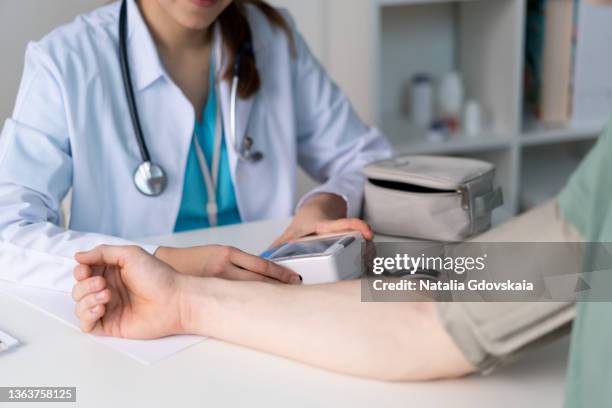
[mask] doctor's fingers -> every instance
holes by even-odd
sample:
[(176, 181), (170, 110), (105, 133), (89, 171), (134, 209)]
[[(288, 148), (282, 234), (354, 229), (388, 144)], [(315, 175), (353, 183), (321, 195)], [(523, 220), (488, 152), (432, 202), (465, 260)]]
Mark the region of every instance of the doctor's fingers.
[[(308, 232), (304, 232), (301, 234), (296, 234), (293, 230), (289, 229), (287, 229), (284, 233), (273, 242), (268, 248), (268, 250), (278, 248), (284, 244), (290, 241), (301, 237), (309, 234)], [(315, 233), (315, 231), (314, 230), (309, 233)]]
[(76, 304), (75, 309), (75, 315), (80, 318), (88, 315), (95, 314), (91, 311), (95, 308), (100, 305), (105, 305), (110, 302), (111, 298), (111, 294), (110, 290), (106, 289), (105, 290), (95, 293), (90, 294), (86, 296)]
[(73, 301), (74, 300), (78, 302), (82, 300), (85, 296), (102, 291), (107, 287), (106, 279), (100, 276), (94, 276), (81, 281), (74, 285), (72, 292)]
[(242, 281), (261, 282), (275, 284), (279, 284), (284, 283), (279, 281), (265, 276), (254, 272), (249, 271), (233, 265), (228, 266), (225, 272), (221, 277), (221, 278), (233, 281)]
[(360, 232), (366, 240), (371, 240), (373, 237), (373, 233), (370, 226), (362, 220), (355, 218), (347, 218), (331, 221), (327, 221), (319, 222), (316, 227), (316, 233), (320, 235), (352, 231)]
[(299, 284), (301, 280), (300, 276), (296, 273), (288, 269), (256, 256), (248, 254), (238, 250), (234, 250), (230, 256), (230, 262), (241, 268), (255, 273), (281, 282), (293, 284)]

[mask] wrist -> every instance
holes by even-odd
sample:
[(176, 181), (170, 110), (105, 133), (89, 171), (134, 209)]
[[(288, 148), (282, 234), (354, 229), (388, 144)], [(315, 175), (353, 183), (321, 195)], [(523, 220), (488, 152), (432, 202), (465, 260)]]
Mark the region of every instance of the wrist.
[(210, 332), (210, 323), (215, 313), (216, 307), (214, 307), (215, 301), (209, 289), (214, 283), (216, 279), (210, 278), (200, 278), (186, 275), (181, 277), (178, 287), (179, 321), (180, 321), (181, 333), (207, 336)]
[(347, 205), (344, 198), (336, 194), (330, 193), (319, 193), (305, 202), (302, 207), (298, 210), (298, 214), (303, 212), (311, 215), (320, 220), (334, 220), (344, 218), (347, 216)]

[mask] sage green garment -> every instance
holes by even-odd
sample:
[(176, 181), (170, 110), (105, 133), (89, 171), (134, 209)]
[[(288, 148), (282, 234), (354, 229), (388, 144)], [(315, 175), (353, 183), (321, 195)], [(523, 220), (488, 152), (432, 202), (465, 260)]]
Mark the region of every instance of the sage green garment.
[[(612, 407), (612, 303), (602, 302), (593, 302), (583, 299), (578, 305), (576, 318), (573, 329), (567, 385), (566, 408), (583, 407)], [(612, 125), (611, 123), (573, 176), (559, 198), (559, 203), (565, 218), (576, 227), (586, 242), (603, 242), (612, 243)], [(608, 273), (598, 274), (586, 274), (585, 279), (590, 287), (608, 288), (612, 294), (612, 270)], [(587, 256), (586, 270), (592, 270), (597, 260)]]

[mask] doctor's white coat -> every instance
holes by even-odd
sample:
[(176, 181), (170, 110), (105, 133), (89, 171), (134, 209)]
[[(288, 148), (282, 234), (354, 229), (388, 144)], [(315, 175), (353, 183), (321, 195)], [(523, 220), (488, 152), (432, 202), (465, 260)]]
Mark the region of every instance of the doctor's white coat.
[[(129, 0), (128, 50), (137, 102), (145, 136), (153, 160), (163, 166), (169, 177), (168, 189), (158, 198), (142, 196), (133, 185), (133, 172), (141, 161), (128, 110), (118, 58), (118, 24), (119, 2), (103, 7), (55, 30), (40, 41), (28, 45), (24, 74), (13, 116), (5, 122), (0, 141), (0, 279), (64, 291), (71, 291), (74, 252), (90, 249), (100, 244), (129, 244), (141, 237), (169, 234), (173, 232), (182, 196), (183, 181), (195, 120), (194, 108), (164, 70), (151, 36), (134, 0)], [(237, 134), (239, 141), (248, 134), (266, 157), (258, 163), (246, 163), (236, 157), (231, 140), (227, 140), (229, 159), (241, 218), (244, 222), (290, 216), (296, 208), (296, 171), (298, 164), (323, 185), (311, 193), (331, 192), (341, 195), (347, 202), (350, 216), (358, 215), (361, 207), (364, 178), (360, 169), (370, 161), (388, 157), (391, 151), (386, 139), (375, 129), (366, 127), (355, 114), (348, 100), (330, 79), (312, 55), (290, 19), (298, 55), (292, 56), (289, 39), (282, 31), (272, 27), (258, 9), (248, 8), (257, 62), (263, 85), (259, 92), (249, 100), (239, 100)], [(225, 129), (229, 129), (229, 83), (223, 81), (216, 83)], [(71, 187), (73, 191), (69, 231), (60, 227), (60, 203)], [(215, 37), (215, 56), (220, 51), (221, 38)], [(151, 253), (157, 248), (145, 247)]]

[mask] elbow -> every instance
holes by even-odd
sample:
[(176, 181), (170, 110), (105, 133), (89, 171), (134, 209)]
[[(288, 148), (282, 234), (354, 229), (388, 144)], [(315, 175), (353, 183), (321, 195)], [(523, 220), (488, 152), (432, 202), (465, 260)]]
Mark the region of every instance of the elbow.
[(476, 370), (468, 364), (457, 364), (451, 360), (446, 364), (434, 364), (435, 357), (427, 358), (428, 352), (421, 350), (416, 350), (410, 351), (404, 347), (393, 350), (388, 350), (386, 357), (365, 357), (362, 366), (364, 369), (357, 376), (380, 382), (400, 383), (434, 381), (456, 379), (461, 378), (473, 373)]
[[(365, 369), (358, 373), (353, 373), (358, 376), (367, 379), (381, 382), (400, 383), (434, 381), (447, 380), (461, 378), (471, 374), (476, 370), (468, 365), (446, 364), (439, 365), (427, 364), (427, 358), (418, 357), (419, 351), (417, 350), (411, 352), (405, 349), (402, 350), (397, 350), (396, 354), (391, 354), (387, 357), (383, 358), (376, 358), (376, 361), (369, 360), (364, 362)], [(412, 358), (406, 358), (407, 353), (412, 355), (416, 361), (408, 361)]]
[(418, 382), (439, 381), (444, 380), (457, 379), (465, 377), (472, 373), (472, 371), (460, 371), (440, 370), (436, 371), (428, 370), (417, 371), (413, 370), (404, 370), (406, 369), (399, 369), (390, 371), (378, 375), (374, 375), (370, 378), (377, 381), (397, 383)]

